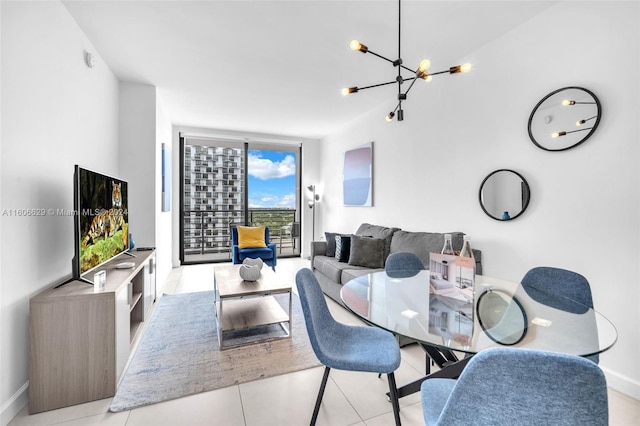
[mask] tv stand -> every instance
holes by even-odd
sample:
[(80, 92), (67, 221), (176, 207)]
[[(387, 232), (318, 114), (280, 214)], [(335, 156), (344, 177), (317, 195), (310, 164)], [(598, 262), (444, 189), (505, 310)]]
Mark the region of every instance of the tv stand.
[(134, 257), (135, 266), (130, 269), (116, 269), (116, 265), (123, 260), (120, 255), (99, 268), (107, 271), (105, 289), (94, 293), (94, 288), (76, 279), (65, 285), (47, 289), (30, 299), (30, 315), (29, 410), (31, 414), (114, 396), (132, 347), (150, 313), (156, 297), (155, 250), (138, 252), (138, 256)]

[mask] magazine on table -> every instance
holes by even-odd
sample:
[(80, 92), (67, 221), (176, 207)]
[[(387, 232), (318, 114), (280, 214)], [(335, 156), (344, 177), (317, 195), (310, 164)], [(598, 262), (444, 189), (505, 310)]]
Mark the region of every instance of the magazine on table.
[(472, 301), (475, 277), (475, 263), (473, 258), (461, 257), (460, 256), (437, 253), (430, 253), (430, 289), (431, 293), (464, 301)]

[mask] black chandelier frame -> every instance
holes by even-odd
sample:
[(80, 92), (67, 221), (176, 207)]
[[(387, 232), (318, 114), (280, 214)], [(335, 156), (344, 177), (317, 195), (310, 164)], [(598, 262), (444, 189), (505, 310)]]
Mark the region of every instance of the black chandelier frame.
[[(393, 60), (370, 50), (367, 46), (356, 40), (352, 40), (350, 44), (351, 49), (359, 51), (363, 53), (369, 53), (392, 64), (398, 70), (396, 78), (394, 80), (362, 87), (356, 86), (342, 89), (343, 96), (354, 93), (367, 89), (396, 84), (398, 85), (398, 89), (397, 98), (398, 102), (394, 110), (387, 115), (386, 120), (390, 123), (397, 114), (397, 121), (403, 121), (404, 117), (404, 112), (402, 108), (402, 102), (407, 99), (407, 95), (417, 80), (422, 79), (429, 82), (433, 76), (447, 73), (452, 74), (467, 72), (471, 69), (471, 65), (467, 63), (462, 65), (453, 66), (446, 70), (435, 72), (427, 72), (430, 66), (430, 61), (424, 58), (415, 70), (404, 65), (401, 56), (401, 0), (398, 0), (398, 54), (397, 59)], [(402, 69), (415, 74), (411, 77), (402, 77)], [(402, 91), (402, 84), (410, 81), (411, 83), (405, 92)]]

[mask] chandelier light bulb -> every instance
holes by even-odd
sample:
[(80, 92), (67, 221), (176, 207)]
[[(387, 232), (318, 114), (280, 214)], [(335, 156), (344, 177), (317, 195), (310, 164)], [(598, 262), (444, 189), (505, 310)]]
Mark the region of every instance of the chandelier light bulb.
[(432, 76), (431, 74), (426, 74), (426, 73), (421, 76), (421, 77), (424, 81), (429, 82), (431, 81), (433, 77)]
[(350, 87), (348, 88), (343, 88), (341, 92), (343, 96), (346, 96), (352, 93), (354, 93), (358, 92), (358, 87)]
[(566, 135), (566, 131), (562, 131), (554, 133), (550, 136), (552, 136), (552, 138), (555, 138), (559, 137), (564, 136)]
[(450, 67), (449, 72), (451, 74), (462, 73), (467, 72), (471, 70), (471, 64), (469, 63), (464, 63), (466, 64)]
[(581, 125), (586, 123), (586, 120), (582, 119), (584, 120), (579, 120), (576, 122), (576, 126), (581, 126)]
[(350, 42), (350, 48), (355, 51), (360, 51), (366, 53), (368, 50), (367, 46), (364, 45), (357, 40), (356, 41), (355, 39)]
[(563, 106), (568, 106), (575, 105), (575, 100), (563, 100), (562, 103)]
[(418, 66), (419, 71), (423, 72), (423, 73), (429, 69), (430, 65), (431, 65), (430, 60), (425, 58), (420, 62), (419, 67)]
[(391, 122), (392, 122), (395, 115), (394, 112), (390, 112), (386, 117), (386, 121), (390, 123)]

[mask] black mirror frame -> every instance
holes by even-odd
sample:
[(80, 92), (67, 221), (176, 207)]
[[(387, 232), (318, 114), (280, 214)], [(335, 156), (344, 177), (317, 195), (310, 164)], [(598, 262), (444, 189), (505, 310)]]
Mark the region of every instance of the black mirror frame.
[[(524, 213), (528, 206), (530, 201), (530, 187), (526, 179), (519, 173), (513, 170), (509, 169), (499, 169), (492, 172), (488, 175), (485, 178), (482, 182), (479, 189), (478, 196), (479, 203), (482, 209), (488, 216), (497, 221), (504, 222), (512, 220), (520, 216)], [(508, 219), (504, 219), (493, 216), (485, 207), (483, 203), (482, 195), (482, 191), (485, 184), (488, 179), (495, 174), (501, 172), (510, 172), (514, 174), (519, 177), (522, 181), (523, 187), (523, 192), (526, 194), (521, 211), (517, 215), (513, 216)]]
[(498, 340), (495, 336), (491, 335), (488, 328), (484, 323), (480, 314), (480, 305), (483, 298), (489, 294), (494, 293), (505, 293), (501, 291), (489, 288), (482, 293), (478, 298), (476, 305), (476, 315), (479, 323), (482, 329), (489, 338), (493, 341), (499, 344), (506, 346), (510, 346), (515, 345), (523, 340), (526, 335), (528, 331), (528, 318), (525, 310), (522, 305), (516, 297), (507, 295), (511, 300), (515, 303), (522, 313), (523, 319), (523, 325), (522, 334), (516, 339), (514, 341), (506, 342)]
[[(555, 90), (547, 95), (538, 102), (530, 114), (527, 127), (529, 136), (531, 140), (537, 147), (546, 151), (555, 152), (565, 151), (573, 148), (585, 142), (594, 133), (600, 122), (602, 114), (602, 109), (600, 101), (595, 94), (586, 88), (575, 86), (568, 86)], [(589, 94), (595, 101), (597, 109), (597, 118), (592, 128), (586, 136), (576, 143), (567, 147), (559, 149), (550, 149), (538, 143), (532, 133), (531, 126), (533, 118), (538, 109), (542, 103), (555, 94), (568, 89), (574, 89), (581, 90)]]

